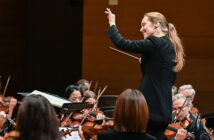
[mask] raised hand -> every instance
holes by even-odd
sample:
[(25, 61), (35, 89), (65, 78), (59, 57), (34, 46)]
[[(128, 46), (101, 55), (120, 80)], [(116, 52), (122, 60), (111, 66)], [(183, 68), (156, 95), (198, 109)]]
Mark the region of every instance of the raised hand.
[(110, 26), (115, 25), (115, 14), (113, 14), (109, 8), (106, 8), (105, 14), (106, 12), (107, 16), (107, 17), (109, 21), (109, 24)]

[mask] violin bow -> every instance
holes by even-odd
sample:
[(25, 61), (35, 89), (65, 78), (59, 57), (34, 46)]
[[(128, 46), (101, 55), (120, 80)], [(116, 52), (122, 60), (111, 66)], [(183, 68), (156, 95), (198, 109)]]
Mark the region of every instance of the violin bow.
[(94, 89), (95, 94), (98, 86), (98, 82), (96, 81)]
[(111, 47), (108, 47), (113, 50), (121, 53), (136, 59), (139, 60), (140, 58), (125, 52), (115, 48)]
[(3, 97), (4, 97), (9, 83), (11, 76), (9, 75), (4, 89), (3, 93)]
[(92, 79), (89, 84), (89, 89), (87, 90), (90, 90), (92, 83)]
[[(97, 98), (95, 103), (94, 104), (93, 108), (94, 108), (96, 104), (97, 104), (99, 99), (104, 92), (107, 88), (109, 86), (105, 86), (101, 93), (100, 94), (98, 93), (99, 94)], [(90, 109), (86, 115), (83, 119), (80, 124), (82, 125), (88, 115), (89, 115), (91, 108)]]
[(180, 113), (181, 111), (184, 107), (186, 102), (187, 102), (188, 98), (186, 98), (178, 114), (177, 115), (175, 120), (174, 123), (178, 120), (178, 117), (177, 117)]
[(62, 124), (63, 128), (67, 122), (71, 116), (72, 116), (73, 112), (71, 112), (64, 122)]

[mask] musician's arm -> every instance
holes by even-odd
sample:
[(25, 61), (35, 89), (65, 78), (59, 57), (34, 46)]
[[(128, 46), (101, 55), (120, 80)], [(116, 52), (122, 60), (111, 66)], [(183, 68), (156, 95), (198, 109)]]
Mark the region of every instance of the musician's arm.
[(135, 40), (137, 41), (131, 40), (127, 40), (123, 38), (119, 32), (119, 31), (116, 26), (117, 25), (113, 25), (106, 31), (108, 32), (106, 32), (109, 37), (113, 43), (114, 43), (117, 48), (127, 51), (137, 53), (152, 53), (154, 50), (154, 44), (150, 38), (153, 38), (151, 37), (147, 38), (149, 39), (144, 40)]

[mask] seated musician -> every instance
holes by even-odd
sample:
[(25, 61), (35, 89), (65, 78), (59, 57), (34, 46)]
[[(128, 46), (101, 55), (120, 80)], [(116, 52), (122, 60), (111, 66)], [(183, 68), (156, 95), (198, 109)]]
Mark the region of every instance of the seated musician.
[[(7, 111), (5, 112), (1, 110), (0, 111), (0, 136), (4, 136), (6, 132), (10, 131), (12, 129), (13, 125), (10, 125), (10, 121), (7, 119), (5, 118), (12, 118), (13, 113), (14, 109), (15, 108), (17, 104), (17, 100), (15, 99), (10, 99), (10, 102), (8, 108), (8, 113)], [(9, 114), (6, 114), (7, 113)]]
[[(193, 87), (193, 86), (189, 84), (190, 85), (183, 85), (179, 87), (179, 93), (184, 95), (187, 99), (188, 97), (188, 100), (192, 103), (191, 112), (195, 117), (198, 117), (199, 113), (199, 111), (197, 107), (193, 106), (193, 102), (196, 94), (196, 92)], [(202, 122), (204, 125), (205, 129), (207, 129), (206, 127), (206, 123), (205, 125), (206, 120), (204, 119), (203, 118)]]
[(4, 135), (6, 131), (6, 126), (5, 128), (6, 120), (6, 115), (4, 111), (0, 111), (0, 136), (4, 136)]
[(77, 81), (77, 85), (79, 86), (81, 91), (82, 91), (83, 95), (85, 95), (85, 93), (88, 89), (89, 91), (90, 85), (90, 84), (88, 80), (84, 79), (81, 79)]
[[(90, 104), (94, 104), (94, 106), (92, 110), (90, 111), (99, 111), (99, 109), (97, 107), (97, 102), (96, 101), (97, 97), (95, 93), (93, 91), (89, 90), (85, 92), (85, 96), (84, 97), (83, 102), (86, 102)], [(96, 118), (101, 120), (105, 118), (105, 115), (101, 115), (104, 113), (97, 112), (99, 113), (95, 113), (97, 114), (96, 117)]]
[[(195, 140), (211, 140), (209, 135), (206, 132), (202, 123), (200, 119), (195, 117), (191, 112), (191, 103), (188, 99), (187, 101), (186, 98), (183, 94), (176, 94), (173, 98), (173, 111), (178, 120), (180, 124), (183, 124), (183, 128), (179, 129), (178, 130), (178, 131), (175, 138), (177, 139), (175, 140), (181, 140), (185, 139), (186, 140), (190, 139), (190, 140), (194, 138), (192, 138), (187, 136), (187, 132), (188, 132), (192, 133), (195, 137)], [(184, 104), (184, 106), (182, 105)], [(183, 109), (182, 107), (183, 106)]]
[(70, 101), (75, 102), (81, 102), (83, 96), (79, 87), (75, 85), (70, 85), (66, 88), (65, 93), (65, 97), (69, 99)]
[[(145, 99), (142, 93), (138, 90), (131, 89), (127, 89), (121, 93), (117, 100), (114, 112), (114, 125), (112, 130), (104, 131), (99, 133), (97, 137), (93, 138), (93, 139), (104, 140), (151, 140), (156, 140), (156, 138), (146, 133), (146, 130), (148, 122), (149, 113), (147, 104)], [(79, 133), (82, 139), (85, 139), (83, 134), (83, 132), (80, 126)]]
[(89, 90), (84, 93), (86, 93), (84, 97), (83, 102), (87, 102), (91, 104), (95, 104), (97, 96), (96, 95), (93, 91)]
[(191, 103), (193, 102), (195, 97), (196, 93), (192, 85), (188, 84), (189, 85), (183, 85), (179, 87), (178, 93), (181, 94), (182, 94), (188, 98)]
[(13, 133), (9, 133), (5, 135), (5, 139), (10, 138), (10, 140), (58, 140), (59, 138), (58, 134), (59, 132), (59, 128), (58, 130), (59, 123), (57, 119), (55, 111), (53, 107), (46, 98), (43, 97), (39, 95), (29, 95), (31, 96), (26, 96), (23, 100), (18, 112), (17, 116), (17, 120), (16, 131), (14, 131), (13, 136), (8, 136)]

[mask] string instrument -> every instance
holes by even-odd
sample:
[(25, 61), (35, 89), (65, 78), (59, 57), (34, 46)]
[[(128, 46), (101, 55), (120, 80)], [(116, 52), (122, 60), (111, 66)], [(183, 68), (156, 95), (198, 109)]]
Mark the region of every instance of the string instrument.
[(69, 118), (73, 115), (73, 112), (72, 112), (67, 116), (69, 117), (64, 117), (61, 124), (62, 127), (69, 126), (78, 126), (81, 124), (77, 121), (73, 121)]
[[(12, 96), (5, 97), (5, 92), (6, 94), (7, 89), (10, 79), (10, 74), (9, 76), (6, 83), (3, 93), (4, 94), (0, 94), (0, 110), (5, 112), (7, 115), (9, 112), (9, 107), (11, 99), (16, 99)], [(20, 102), (16, 102), (19, 104), (20, 104)]]
[(68, 117), (64, 117), (61, 124), (62, 127), (71, 126), (71, 127), (74, 126), (79, 126), (80, 124), (81, 123), (77, 121), (73, 121)]
[[(7, 114), (9, 113), (9, 107), (11, 99), (17, 99), (12, 96), (10, 96), (4, 97), (1, 93), (0, 95), (0, 110), (3, 111)], [(18, 104), (21, 104), (19, 103), (21, 102), (17, 101)]]
[[(169, 139), (170, 139), (176, 136), (176, 134), (178, 130), (179, 129), (183, 128), (179, 125), (181, 124), (176, 123), (172, 123), (168, 125), (167, 129), (166, 129), (164, 134), (166, 138), (167, 137)], [(187, 132), (187, 137), (192, 137), (190, 138), (195, 139), (195, 135), (189, 132)]]
[[(113, 124), (113, 118), (105, 117), (104, 119), (100, 120), (89, 121), (85, 122), (82, 128), (83, 133), (86, 139), (88, 140), (93, 137), (97, 136), (98, 132), (110, 130), (108, 129), (113, 126), (114, 122)], [(90, 116), (95, 116), (93, 117), (97, 116), (97, 113), (91, 112), (89, 112)]]
[[(210, 128), (209, 130), (206, 126), (206, 119), (204, 118), (202, 118), (201, 121), (203, 123), (204, 127), (205, 130), (207, 134), (209, 134), (212, 138), (213, 136), (213, 129)], [(192, 107), (192, 114), (196, 116), (194, 117), (198, 117), (199, 113), (199, 111), (196, 107)]]
[(78, 131), (78, 128), (74, 128), (70, 129), (68, 128), (65, 130), (63, 129), (59, 131), (59, 136), (62, 136), (60, 137), (65, 136), (68, 134), (71, 136), (71, 134), (70, 133), (74, 131)]
[(14, 140), (18, 139), (19, 135), (19, 132), (15, 130), (9, 132), (7, 132), (4, 137), (1, 137), (0, 140)]

